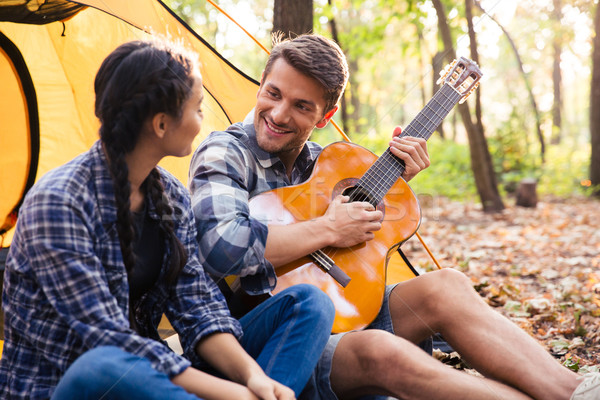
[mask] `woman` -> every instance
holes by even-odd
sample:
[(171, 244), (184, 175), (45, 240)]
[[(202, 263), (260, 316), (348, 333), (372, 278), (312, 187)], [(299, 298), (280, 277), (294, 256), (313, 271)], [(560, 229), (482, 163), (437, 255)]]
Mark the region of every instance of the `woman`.
[[(157, 164), (163, 157), (188, 155), (202, 122), (202, 81), (193, 57), (172, 45), (157, 41), (135, 41), (121, 45), (104, 60), (95, 78), (96, 114), (101, 123), (100, 138), (89, 151), (47, 174), (32, 188), (23, 204), (6, 267), (3, 297), (5, 316), (5, 345), (0, 367), (0, 399), (155, 399), (293, 399), (295, 392), (265, 374), (253, 357), (264, 363), (271, 357), (284, 357), (290, 330), (290, 308), (298, 307), (311, 315), (300, 320), (305, 330), (311, 331), (312, 352), (303, 356), (309, 375), (324, 347), (333, 319), (333, 308), (326, 303), (325, 311), (314, 314), (314, 304), (323, 304), (323, 296), (309, 288), (294, 289), (291, 301), (281, 302), (281, 319), (264, 321), (258, 336), (244, 339), (254, 347), (252, 356), (245, 352), (237, 340), (242, 334), (239, 322), (230, 316), (222, 295), (198, 262), (195, 226), (186, 188)], [(156, 329), (162, 315), (166, 315), (181, 339), (184, 356), (173, 353), (160, 339)], [(222, 379), (198, 369), (210, 367), (231, 380)], [(284, 349), (275, 355), (273, 349)]]

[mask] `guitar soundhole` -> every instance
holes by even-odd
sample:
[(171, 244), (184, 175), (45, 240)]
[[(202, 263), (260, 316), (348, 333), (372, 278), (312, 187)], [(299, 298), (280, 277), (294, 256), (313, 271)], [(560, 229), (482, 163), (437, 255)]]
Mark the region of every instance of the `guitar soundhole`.
[(371, 195), (367, 191), (362, 188), (356, 186), (352, 186), (345, 189), (342, 194), (350, 197), (350, 201), (357, 202), (368, 202), (375, 206), (378, 204), (373, 204), (374, 201)]
[(371, 194), (363, 188), (354, 185), (358, 182), (358, 178), (347, 178), (338, 182), (335, 186), (332, 193), (332, 198), (336, 196), (341, 194), (350, 197), (351, 201), (365, 201), (373, 204), (376, 209), (382, 211), (385, 215), (385, 208), (384, 201), (379, 202), (378, 204), (374, 204), (375, 200)]

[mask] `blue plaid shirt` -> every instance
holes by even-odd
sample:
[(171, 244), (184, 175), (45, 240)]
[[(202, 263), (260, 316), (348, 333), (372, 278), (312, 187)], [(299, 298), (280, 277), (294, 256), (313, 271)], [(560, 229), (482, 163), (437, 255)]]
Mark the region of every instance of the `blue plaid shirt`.
[(296, 161), (293, 168), (291, 181), (287, 176), (285, 168), (279, 158), (261, 149), (258, 145), (254, 128), (252, 111), (243, 122), (232, 125), (225, 131), (212, 132), (197, 149), (192, 159), (189, 178), (192, 201), (199, 237), (200, 257), (207, 271), (218, 277), (238, 274), (243, 289), (252, 294), (266, 293), (276, 286), (276, 276), (273, 267), (264, 257), (268, 228), (264, 223), (250, 216), (248, 202), (253, 196), (276, 188), (300, 183), (309, 178), (314, 162), (323, 148), (315, 142), (307, 142)]
[[(116, 228), (116, 209), (113, 186), (101, 146), (98, 141), (89, 151), (44, 176), (29, 192), (21, 209), (4, 276), (3, 305), (5, 316), (5, 343), (0, 366), (0, 399), (32, 399), (49, 398), (63, 373), (76, 358), (87, 350), (104, 345), (118, 346), (126, 351), (149, 359), (155, 369), (171, 377), (180, 373), (191, 364), (203, 363), (194, 350), (200, 339), (214, 332), (229, 332), (241, 337), (240, 324), (231, 317), (223, 297), (213, 281), (207, 276), (198, 260), (196, 232), (187, 189), (171, 175), (160, 169), (166, 195), (175, 211), (175, 232), (187, 251), (190, 258), (175, 285), (167, 285), (164, 278), (167, 267), (168, 253), (164, 258), (160, 276), (156, 284), (143, 298), (136, 314), (141, 335), (131, 330), (128, 318), (128, 284)], [(181, 338), (185, 357), (179, 356), (168, 348), (158, 337), (157, 326), (164, 312)], [(151, 201), (147, 199), (150, 218), (158, 218)]]

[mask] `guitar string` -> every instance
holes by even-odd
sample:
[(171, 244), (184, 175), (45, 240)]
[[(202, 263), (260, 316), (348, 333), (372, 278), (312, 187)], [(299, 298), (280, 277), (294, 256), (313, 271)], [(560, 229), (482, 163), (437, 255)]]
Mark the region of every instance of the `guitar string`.
[[(377, 191), (375, 194), (379, 203), (389, 189), (381, 184), (381, 180), (376, 178), (377, 173), (389, 182), (390, 187), (394, 184), (403, 171), (403, 166), (398, 165), (398, 159), (388, 150), (380, 157), (383, 161), (376, 162), (365, 174), (361, 180), (365, 187), (372, 186)], [(436, 103), (448, 113), (456, 102), (446, 94), (443, 86), (430, 101), (425, 107), (425, 111), (421, 113), (414, 119), (427, 130), (433, 131), (438, 124), (443, 120), (435, 111), (431, 105)], [(427, 139), (427, 137), (421, 135), (419, 131), (415, 128), (415, 134), (410, 134), (413, 127), (412, 121), (404, 132), (410, 135), (420, 137)], [(435, 121), (427, 115), (427, 111), (431, 111), (439, 119)], [(354, 201), (363, 195), (358, 192), (354, 192), (351, 201)], [(391, 166), (394, 177), (390, 178), (389, 170)], [(382, 173), (385, 166), (381, 164), (387, 164), (386, 172)], [(442, 97), (442, 101), (438, 101), (438, 97)], [(425, 123), (420, 121), (425, 117)], [(444, 96), (447, 101), (444, 102)], [(335, 250), (332, 256), (335, 256)]]
[[(415, 137), (420, 137), (427, 140), (460, 99), (462, 96), (453, 89), (451, 93), (456, 96), (449, 96), (444, 89), (451, 86), (445, 84), (436, 93), (423, 109), (407, 127), (404, 131), (407, 135)], [(360, 180), (366, 186), (371, 185), (376, 192), (377, 205), (405, 170), (405, 166), (398, 162), (398, 158), (394, 156), (388, 148), (383, 154), (367, 171)], [(317, 260), (331, 268), (335, 263), (331, 257), (334, 257), (338, 250), (333, 247), (331, 256), (321, 249), (311, 253)], [(421, 125), (424, 131), (429, 131), (429, 135), (421, 135), (418, 129), (413, 127), (413, 122)], [(438, 114), (435, 108), (430, 105), (437, 103), (438, 107), (446, 112), (442, 115)], [(359, 192), (353, 192), (350, 197), (350, 201), (356, 201), (358, 195), (353, 195)], [(377, 173), (385, 180), (390, 182), (381, 182), (382, 179), (377, 179)], [(436, 97), (442, 97), (441, 101)], [(425, 124), (421, 121), (425, 118)], [(414, 128), (415, 133), (411, 133)], [(458, 95), (457, 99), (453, 98)], [(430, 112), (429, 116), (426, 112)]]
[[(440, 89), (428, 103), (422, 113), (421, 112), (413, 122), (418, 123), (428, 130), (430, 129), (429, 122), (432, 126), (430, 133), (432, 133), (450, 111), (455, 104), (459, 101), (462, 96), (459, 91), (448, 84), (444, 84)], [(383, 164), (384, 161), (388, 161), (388, 165), (391, 163), (384, 156), (382, 162), (378, 163), (374, 168), (369, 170), (361, 180), (362, 183), (372, 183), (372, 176), (374, 172), (382, 172), (381, 170), (377, 171), (379, 164)], [(439, 94), (451, 100), (448, 104), (449, 108), (445, 108), (443, 102), (439, 102), (435, 95)], [(404, 167), (403, 165), (397, 166), (396, 163), (392, 163), (391, 167), (394, 168), (396, 174), (401, 174)], [(436, 107), (442, 109), (447, 112), (442, 115), (437, 114), (436, 108), (430, 106), (434, 103), (438, 103), (440, 107)], [(379, 202), (384, 196), (387, 191), (384, 186), (377, 195)], [(432, 114), (437, 117), (437, 121), (434, 122), (428, 115), (426, 111), (428, 111)], [(450, 88), (452, 96), (446, 94), (446, 88)], [(391, 187), (397, 179), (389, 182), (389, 187)], [(423, 116), (426, 120), (425, 125), (421, 120)], [(407, 130), (412, 127), (412, 121), (407, 128)], [(418, 130), (416, 130), (417, 135), (415, 136), (424, 137), (419, 135)], [(387, 152), (383, 155), (387, 157)], [(423, 137), (427, 140), (428, 138)]]
[[(376, 192), (375, 194), (379, 202), (403, 172), (404, 166), (397, 161), (398, 160), (388, 149), (380, 158), (365, 174), (359, 181), (367, 186), (371, 186)], [(433, 97), (423, 110), (409, 125), (405, 131), (410, 136), (417, 137), (421, 137), (427, 140), (431, 135), (421, 135), (418, 129), (415, 129), (415, 133), (411, 133), (413, 126), (413, 122), (420, 124), (424, 129), (432, 133), (443, 119), (430, 104), (434, 102), (440, 104), (442, 108), (446, 111), (445, 117), (454, 105), (450, 103), (455, 100), (448, 97), (442, 87), (436, 94), (440, 93), (440, 96), (445, 96), (447, 100), (451, 100), (448, 103), (451, 107), (447, 110), (442, 103), (438, 102), (436, 96)], [(383, 178), (384, 182), (388, 187), (386, 190), (386, 185), (381, 185), (381, 179), (376, 176), (378, 175)], [(428, 110), (437, 118), (433, 119), (427, 113)], [(389, 172), (393, 172), (393, 176), (390, 176)], [(358, 197), (362, 194), (358, 192)], [(356, 200), (356, 196), (351, 200)], [(421, 120), (425, 119), (425, 123)]]
[[(386, 193), (390, 189), (405, 170), (405, 165), (388, 150), (383, 155), (380, 161), (376, 164), (372, 170), (367, 173), (363, 182), (367, 185), (373, 187), (375, 199), (372, 203), (377, 203), (382, 200)], [(419, 118), (415, 119), (415, 123), (411, 127), (420, 125), (425, 131), (433, 131), (439, 124), (442, 119), (434, 112), (432, 113), (437, 118), (433, 119), (426, 113), (422, 114)], [(421, 137), (427, 140), (431, 135), (420, 135), (416, 127), (417, 133), (415, 134), (409, 129), (405, 130), (409, 136)], [(434, 111), (430, 106), (427, 111)]]
[(331, 269), (334, 264), (333, 260), (331, 260), (322, 250), (318, 250), (310, 254), (325, 267)]
[[(424, 129), (433, 132), (438, 124), (444, 119), (439, 117), (429, 103), (424, 111), (432, 111), (434, 116), (438, 117), (435, 121), (426, 112), (422, 113), (419, 117), (414, 120), (416, 124), (420, 124)], [(394, 172), (395, 180), (393, 176), (389, 183), (393, 184), (397, 178), (403, 171), (404, 165), (398, 163), (397, 158), (387, 150), (380, 164), (385, 164)], [(416, 130), (416, 135), (411, 133), (410, 131), (416, 125), (411, 123), (409, 127), (412, 128), (407, 130), (406, 132), (412, 136), (422, 137), (426, 139), (431, 135), (427, 136), (420, 135), (418, 130)], [(380, 176), (383, 172), (379, 165), (375, 168), (379, 170), (374, 172), (379, 172)], [(437, 98), (434, 97), (433, 101), (437, 102)], [(371, 184), (373, 181), (371, 176), (370, 176), (367, 178), (371, 178)], [(379, 193), (379, 197), (381, 198), (382, 193)], [(425, 118), (425, 124), (423, 121)], [(385, 165), (381, 166), (385, 168)], [(444, 95), (443, 91), (441, 94)]]
[[(383, 173), (384, 178), (390, 178), (385, 176), (388, 171), (381, 171), (386, 165), (380, 166), (383, 164), (388, 163), (388, 168), (393, 168), (393, 172), (397, 174), (403, 172), (402, 170), (403, 166), (398, 165), (397, 158), (390, 152), (386, 151), (381, 158), (383, 160), (375, 163), (372, 169), (369, 170), (361, 180), (364, 183), (369, 184), (373, 184), (377, 178), (373, 176), (379, 173), (380, 176)], [(427, 130), (434, 131), (436, 126), (443, 120), (435, 111), (431, 106), (432, 101), (438, 103), (436, 96), (425, 106), (425, 110), (416, 117), (413, 122), (415, 122), (421, 125)], [(415, 129), (416, 134), (411, 134), (411, 128), (413, 128), (413, 123), (411, 122), (405, 131), (407, 133), (411, 136), (420, 137), (428, 139), (428, 137), (421, 135), (417, 129)], [(434, 121), (428, 116), (426, 111), (431, 111), (436, 116), (438, 120)], [(437, 92), (443, 96), (445, 95), (443, 88)], [(425, 123), (421, 122), (424, 117), (426, 119)], [(382, 193), (378, 193), (378, 197), (380, 198)], [(395, 183), (396, 178), (391, 184)], [(449, 111), (445, 109), (447, 111), (446, 116)]]

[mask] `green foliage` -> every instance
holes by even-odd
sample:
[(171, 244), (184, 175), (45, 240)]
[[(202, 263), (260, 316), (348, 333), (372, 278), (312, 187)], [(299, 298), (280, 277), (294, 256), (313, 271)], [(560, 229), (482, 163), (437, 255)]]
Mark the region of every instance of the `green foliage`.
[(590, 190), (582, 185), (589, 173), (589, 161), (590, 147), (588, 142), (581, 143), (574, 138), (568, 138), (560, 145), (546, 145), (545, 164), (542, 164), (538, 141), (533, 138), (531, 130), (535, 129), (527, 119), (529, 115), (514, 107), (508, 118), (500, 124), (494, 135), (488, 134), (488, 143), (500, 187), (506, 194), (514, 193), (523, 178), (535, 178), (538, 182), (537, 191), (539, 195), (550, 195), (560, 197), (585, 194)]
[(476, 200), (477, 192), (475, 187), (473, 173), (470, 164), (469, 148), (467, 144), (460, 144), (447, 140), (442, 140), (434, 134), (428, 143), (428, 149), (431, 161), (431, 166), (416, 176), (410, 183), (411, 186), (416, 193), (421, 194), (425, 193), (434, 196), (443, 196), (451, 199), (464, 200)]
[(590, 146), (587, 144), (576, 148), (572, 148), (555, 146), (549, 148), (547, 154), (547, 161), (541, 169), (541, 175), (538, 184), (538, 193), (547, 194), (563, 197), (578, 195), (588, 194), (588, 189), (581, 184), (589, 177), (589, 162)]
[(509, 118), (501, 124), (497, 131), (487, 139), (496, 174), (498, 178), (498, 182), (503, 190), (509, 193), (515, 192), (520, 180), (526, 177), (539, 179), (541, 174), (539, 167), (541, 160), (537, 146), (532, 145), (526, 128), (527, 124), (522, 113), (519, 113), (517, 109), (513, 108)]
[(578, 372), (580, 368), (580, 365), (579, 360), (569, 357), (563, 363), (564, 366), (570, 369), (575, 372)]

